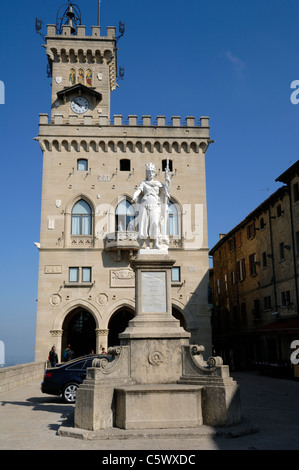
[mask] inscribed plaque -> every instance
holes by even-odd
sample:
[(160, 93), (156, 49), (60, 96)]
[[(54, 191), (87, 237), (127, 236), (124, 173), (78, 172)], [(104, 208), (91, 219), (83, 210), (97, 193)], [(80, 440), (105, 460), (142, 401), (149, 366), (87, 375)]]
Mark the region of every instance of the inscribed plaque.
[(167, 311), (166, 290), (166, 272), (142, 272), (142, 290), (141, 309), (142, 313), (161, 313)]

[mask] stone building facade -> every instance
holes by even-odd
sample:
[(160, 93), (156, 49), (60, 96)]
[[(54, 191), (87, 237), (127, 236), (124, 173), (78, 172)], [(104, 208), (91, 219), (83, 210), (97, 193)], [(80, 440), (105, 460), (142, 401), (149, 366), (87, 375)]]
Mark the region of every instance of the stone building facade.
[(175, 262), (172, 279), (172, 313), (192, 335), (192, 342), (205, 345), (208, 355), (211, 348), (211, 326), (207, 295), (208, 289), (208, 249), (205, 170), (205, 154), (210, 143), (208, 117), (201, 117), (199, 123), (189, 116), (183, 123), (179, 116), (173, 116), (169, 125), (164, 116), (142, 116), (141, 120), (132, 115), (125, 119), (119, 115), (110, 116), (110, 95), (117, 86), (117, 53), (115, 28), (107, 27), (107, 36), (102, 36), (99, 25), (92, 27), (91, 35), (87, 35), (85, 26), (79, 25), (75, 34), (67, 24), (59, 35), (54, 25), (47, 25), (46, 48), (52, 79), (51, 114), (40, 114), (38, 139), (43, 155), (43, 172), (40, 241), (37, 245), (39, 249), (39, 268), (36, 349), (36, 361), (46, 358), (50, 347), (55, 344), (60, 360), (65, 347), (70, 344), (76, 356), (118, 344), (118, 334), (124, 330), (135, 311), (134, 274), (130, 264), (139, 249), (135, 223), (135, 209), (131, 199), (136, 188), (145, 176), (145, 164), (151, 162), (155, 164), (159, 180), (164, 181), (166, 161), (169, 161), (171, 182), (168, 232), (170, 241), (169, 252)]
[(210, 254), (213, 258), (213, 269), (210, 275), (213, 308), (212, 323), (214, 347), (226, 362), (236, 367), (247, 367), (259, 363), (290, 367), (291, 342), (299, 337), (298, 269), (299, 265), (299, 219), (298, 162), (276, 180), (289, 183), (281, 187), (227, 234), (221, 235), (218, 243), (211, 249)]

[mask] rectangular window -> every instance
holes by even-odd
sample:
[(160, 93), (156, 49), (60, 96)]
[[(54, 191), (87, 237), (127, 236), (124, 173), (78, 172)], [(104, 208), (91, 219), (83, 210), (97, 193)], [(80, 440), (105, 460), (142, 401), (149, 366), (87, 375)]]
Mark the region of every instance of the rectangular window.
[(130, 171), (131, 167), (131, 161), (128, 159), (121, 159), (120, 162), (120, 171)]
[(69, 270), (69, 282), (72, 283), (90, 283), (91, 281), (91, 267), (70, 267)]
[(282, 213), (282, 209), (280, 203), (277, 207), (277, 218), (281, 217)]
[(247, 226), (247, 238), (249, 239), (254, 237), (255, 235), (255, 229), (254, 222), (252, 223), (251, 224)]
[(233, 251), (235, 247), (235, 239), (234, 237), (228, 241), (229, 251)]
[(88, 160), (86, 159), (78, 159), (77, 162), (77, 167), (78, 171), (87, 171), (88, 169)]
[(231, 283), (234, 284), (235, 284), (235, 271), (232, 271), (231, 274)]
[(268, 296), (264, 297), (264, 310), (270, 310), (271, 308), (271, 296)]
[(257, 274), (256, 269), (256, 260), (255, 253), (254, 253), (249, 256), (249, 263), (250, 275), (253, 276)]
[(228, 291), (227, 274), (224, 275), (225, 287), (225, 291)]
[(83, 267), (82, 270), (82, 282), (91, 282), (91, 268), (89, 267)]
[(243, 258), (242, 260), (237, 262), (238, 276), (239, 281), (243, 281), (244, 280), (246, 276), (245, 275), (245, 259)]
[(236, 236), (236, 246), (240, 247), (242, 244), (242, 239), (241, 232), (238, 232)]
[(221, 280), (217, 279), (217, 293), (220, 294), (220, 281)]
[(281, 293), (281, 299), (282, 307), (284, 307), (289, 306), (291, 302), (290, 297), (290, 291), (286, 291)]
[(259, 300), (257, 299), (255, 300), (254, 301), (254, 308), (253, 310), (254, 318), (257, 319), (261, 317), (260, 307)]
[(172, 282), (180, 282), (181, 278), (180, 273), (180, 267), (172, 267)]
[(69, 282), (79, 282), (79, 268), (77, 267), (73, 267), (69, 268)]
[[(165, 170), (167, 166), (167, 159), (163, 159), (165, 160), (162, 160), (162, 171), (166, 171)], [(171, 172), (173, 171), (172, 167), (173, 168), (172, 164), (173, 164), (172, 160), (168, 160), (168, 165), (170, 173)]]
[(267, 256), (266, 252), (263, 252), (262, 255), (262, 267), (265, 268), (267, 267)]

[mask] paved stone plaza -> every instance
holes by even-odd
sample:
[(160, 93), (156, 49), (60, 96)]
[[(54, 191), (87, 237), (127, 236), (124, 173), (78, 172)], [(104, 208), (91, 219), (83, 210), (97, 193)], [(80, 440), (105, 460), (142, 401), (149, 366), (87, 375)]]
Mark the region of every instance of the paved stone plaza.
[(163, 432), (152, 436), (133, 436), (128, 439), (117, 439), (87, 440), (70, 437), (58, 436), (58, 430), (62, 427), (67, 427), (72, 421), (74, 406), (64, 404), (60, 398), (41, 394), (40, 389), (40, 383), (36, 381), (14, 390), (0, 394), (0, 450), (100, 450), (104, 451), (121, 450), (162, 450), (166, 451), (227, 450), (299, 450), (298, 428), (299, 424), (299, 382), (290, 380), (264, 377), (254, 373), (232, 373), (233, 378), (239, 383), (241, 390), (242, 414), (246, 422), (252, 424), (252, 429), (257, 426), (260, 431), (237, 437), (216, 437), (212, 434), (197, 436), (177, 432), (175, 438), (170, 438), (167, 432), (167, 437), (163, 437)]

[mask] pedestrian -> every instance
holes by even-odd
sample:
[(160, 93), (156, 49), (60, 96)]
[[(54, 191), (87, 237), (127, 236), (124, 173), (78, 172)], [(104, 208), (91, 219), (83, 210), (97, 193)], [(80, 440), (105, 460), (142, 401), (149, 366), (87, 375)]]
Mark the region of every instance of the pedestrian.
[(103, 346), (101, 354), (106, 354), (106, 351), (104, 347)]
[(69, 345), (67, 353), (67, 361), (69, 361), (73, 359), (74, 359), (75, 355), (73, 350), (71, 349), (70, 345)]
[(48, 359), (49, 359), (51, 366), (51, 367), (55, 367), (57, 365), (58, 361), (58, 357), (56, 351), (55, 346), (52, 346), (51, 350), (50, 350)]
[(63, 357), (66, 362), (69, 361), (74, 358), (74, 353), (71, 348), (70, 344), (68, 344), (67, 348), (64, 350)]
[(64, 350), (63, 354), (63, 358), (66, 362), (67, 361), (67, 357), (69, 348), (70, 348), (70, 344), (68, 344), (66, 348)]

